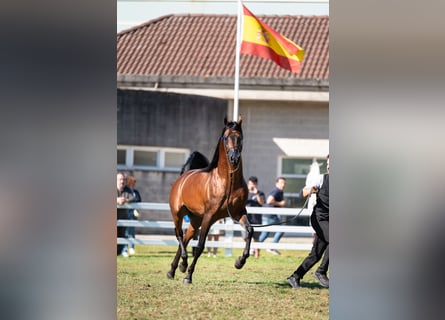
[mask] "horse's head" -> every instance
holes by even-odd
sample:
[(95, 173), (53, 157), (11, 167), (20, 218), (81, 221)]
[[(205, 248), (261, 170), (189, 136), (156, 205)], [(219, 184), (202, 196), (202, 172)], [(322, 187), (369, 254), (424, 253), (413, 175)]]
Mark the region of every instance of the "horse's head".
[(223, 129), (223, 133), (221, 137), (222, 138), (227, 155), (227, 157), (231, 165), (232, 166), (237, 166), (240, 162), (243, 143), (243, 137), (241, 124), (242, 119), (240, 115), (237, 121), (228, 122), (226, 118), (224, 120), (225, 128)]

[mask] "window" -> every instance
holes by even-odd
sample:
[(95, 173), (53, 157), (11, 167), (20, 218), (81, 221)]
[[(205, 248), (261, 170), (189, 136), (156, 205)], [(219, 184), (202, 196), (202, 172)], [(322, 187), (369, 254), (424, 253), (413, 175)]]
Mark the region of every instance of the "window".
[(165, 161), (164, 162), (165, 166), (168, 167), (173, 167), (171, 168), (177, 167), (181, 168), (185, 162), (184, 157), (184, 152), (177, 152), (169, 151), (171, 152), (166, 151), (164, 154)]
[(117, 165), (125, 165), (126, 163), (126, 150), (124, 149), (118, 149), (117, 152)]
[(157, 152), (155, 151), (151, 151), (133, 150), (133, 165), (136, 166), (141, 166), (156, 167), (157, 165)]
[(119, 145), (117, 148), (117, 168), (121, 170), (130, 169), (145, 170), (168, 171), (179, 172), (191, 152), (187, 149), (151, 147), (133, 146), (127, 146)]
[(310, 170), (311, 164), (315, 161), (319, 164), (320, 172), (321, 174), (326, 172), (326, 158), (305, 158), (285, 157), (280, 158), (280, 169), (279, 167), (280, 176), (286, 177), (285, 198), (289, 200), (288, 207), (302, 207), (306, 199), (302, 197), (301, 190), (305, 186), (306, 178)]

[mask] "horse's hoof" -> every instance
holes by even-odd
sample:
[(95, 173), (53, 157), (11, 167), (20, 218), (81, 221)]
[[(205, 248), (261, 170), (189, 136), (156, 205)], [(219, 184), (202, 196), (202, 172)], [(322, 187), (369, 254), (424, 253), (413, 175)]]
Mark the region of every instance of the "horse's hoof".
[(174, 279), (174, 272), (173, 274), (170, 270), (168, 273), (167, 271), (167, 275), (166, 273), (168, 279)]
[(245, 258), (240, 256), (240, 258), (239, 256), (235, 262), (235, 268), (240, 269), (243, 267), (246, 261), (246, 259)]
[(188, 265), (186, 265), (180, 264), (179, 266), (179, 270), (183, 273), (185, 273), (187, 269)]
[(192, 281), (190, 279), (186, 278), (183, 279), (183, 284), (192, 284)]

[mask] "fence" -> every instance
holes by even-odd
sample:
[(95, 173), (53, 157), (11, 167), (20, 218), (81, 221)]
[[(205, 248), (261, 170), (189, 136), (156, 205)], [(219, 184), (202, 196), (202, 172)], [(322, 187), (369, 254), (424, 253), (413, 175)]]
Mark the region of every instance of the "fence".
[[(282, 242), (278, 243), (266, 242), (261, 243), (252, 241), (251, 248), (270, 249), (299, 250), (310, 250), (312, 246), (311, 240), (315, 231), (311, 226), (277, 225), (264, 227), (254, 227), (255, 231), (284, 232), (283, 240), (287, 235), (292, 234), (292, 242)], [(231, 248), (244, 248), (245, 244), (244, 241), (235, 241), (234, 231), (241, 231), (242, 227), (228, 218), (224, 224), (214, 224), (213, 227), (217, 230), (224, 230), (224, 241), (207, 241), (205, 245), (212, 247), (225, 248), (226, 255), (231, 255)], [(298, 214), (301, 216), (310, 216), (309, 209), (293, 208), (250, 207), (246, 207), (248, 213), (257, 214), (276, 214), (280, 216), (285, 216), (294, 217)], [(174, 230), (174, 225), (172, 221), (126, 220), (117, 220), (117, 226), (122, 226), (139, 227), (157, 229), (167, 229)], [(131, 243), (145, 245), (158, 245), (177, 246), (179, 242), (175, 239), (135, 239), (117, 238), (117, 244), (126, 244)], [(170, 211), (168, 203), (155, 203), (141, 202), (117, 206), (117, 208), (121, 208), (143, 210), (149, 210)], [(197, 240), (191, 240), (188, 246), (197, 246)], [(184, 230), (188, 227), (188, 223), (184, 222), (183, 226)]]

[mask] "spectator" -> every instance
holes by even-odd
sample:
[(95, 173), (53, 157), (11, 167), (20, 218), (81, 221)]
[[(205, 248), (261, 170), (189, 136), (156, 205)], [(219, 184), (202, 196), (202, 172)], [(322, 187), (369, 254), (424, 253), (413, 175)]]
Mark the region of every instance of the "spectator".
[[(127, 187), (131, 190), (133, 197), (134, 195), (134, 201), (132, 202), (141, 202), (141, 197), (139, 192), (135, 189), (136, 179), (132, 176), (128, 176), (127, 179)], [(126, 238), (130, 240), (134, 240), (135, 238), (135, 227), (126, 227)], [(129, 255), (135, 255), (134, 244), (132, 241), (129, 245), (125, 245), (122, 251), (126, 251)], [(137, 220), (139, 215), (138, 211), (134, 209), (129, 209), (128, 212), (128, 219), (131, 220)]]
[(314, 274), (315, 278), (319, 281), (320, 285), (329, 289), (329, 281), (327, 274), (329, 263), (329, 168), (329, 155), (327, 158), (327, 173), (319, 176), (303, 188), (303, 196), (306, 197), (315, 192), (317, 196), (316, 203), (312, 212), (311, 217), (312, 226), (316, 232), (311, 252), (309, 254), (291, 276), (287, 278), (288, 283), (294, 288), (296, 289), (300, 288), (300, 281), (309, 270), (324, 256), (322, 261)]
[[(130, 189), (126, 186), (127, 180), (126, 174), (121, 173), (117, 173), (117, 205), (121, 205), (132, 202), (134, 201), (134, 197)], [(128, 209), (117, 209), (117, 220), (126, 220), (128, 217)], [(125, 251), (123, 251), (125, 245), (117, 244), (117, 255), (121, 254), (125, 257), (128, 257), (128, 253)], [(124, 227), (117, 227), (117, 238), (125, 238), (125, 234), (126, 228)]]
[[(278, 177), (276, 180), (275, 187), (269, 194), (267, 198), (265, 206), (270, 207), (285, 207), (286, 203), (284, 199), (284, 190), (286, 183), (286, 179), (283, 177)], [(279, 216), (275, 214), (266, 214), (262, 216), (262, 225), (273, 224), (278, 224), (281, 222)], [(273, 239), (273, 243), (278, 243), (283, 235), (283, 232), (276, 232)], [(268, 236), (270, 232), (264, 231), (260, 235), (259, 242), (263, 242)], [(275, 249), (267, 249), (266, 251), (273, 254), (278, 255), (281, 253)]]
[[(251, 176), (248, 181), (247, 185), (248, 185), (249, 192), (248, 197), (247, 206), (256, 207), (262, 207), (265, 203), (265, 195), (263, 191), (258, 190), (258, 180), (256, 176)], [(247, 214), (248, 219), (250, 223), (256, 225), (261, 225), (262, 221), (261, 215), (257, 214)], [(258, 243), (259, 239), (260, 232), (254, 232), (252, 239)], [(242, 229), (241, 234), (244, 241), (247, 241), (248, 232)], [(255, 258), (259, 258), (260, 250), (258, 248), (253, 250), (253, 254)]]

